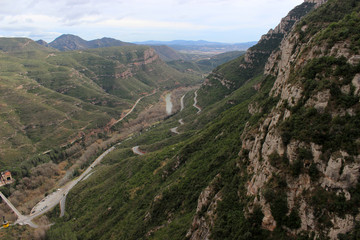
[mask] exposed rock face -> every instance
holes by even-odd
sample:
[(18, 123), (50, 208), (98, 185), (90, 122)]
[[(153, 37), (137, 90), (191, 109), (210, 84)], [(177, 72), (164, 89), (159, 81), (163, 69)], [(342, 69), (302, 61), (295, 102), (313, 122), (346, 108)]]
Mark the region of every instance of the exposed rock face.
[(346, 152), (341, 152), (333, 154), (328, 161), (326, 169), (323, 173), (324, 174), (324, 178), (321, 185), (325, 188), (343, 189), (347, 190), (351, 187), (353, 187), (357, 184), (360, 173), (360, 164), (356, 163), (346, 164), (344, 159), (349, 156)]
[(360, 74), (357, 74), (352, 81), (352, 83), (355, 88), (354, 94), (359, 95), (360, 91)]
[(154, 49), (150, 48), (144, 51), (143, 59), (137, 59), (132, 63), (136, 66), (146, 65), (156, 61), (160, 59), (158, 55), (156, 53)]
[(297, 7), (304, 13), (301, 15), (295, 14), (295, 11), (290, 11), (288, 15), (282, 19), (280, 23), (274, 29), (270, 29), (268, 33), (262, 36), (260, 40), (257, 45), (249, 49), (246, 54), (244, 59), (244, 63), (239, 67), (243, 68), (248, 68), (259, 62), (258, 61), (259, 56), (264, 56), (269, 57), (269, 56), (273, 50), (266, 45), (272, 44), (276, 42), (280, 43), (284, 36), (289, 33), (292, 28), (297, 21), (304, 15), (311, 10), (314, 5), (313, 3), (304, 3)]
[[(322, 213), (314, 206), (312, 196), (316, 192), (324, 192), (330, 196), (345, 196), (345, 201), (349, 201), (353, 198), (351, 191), (357, 186), (360, 175), (360, 156), (351, 155), (342, 149), (338, 151), (324, 150), (325, 146), (321, 145), (316, 141), (298, 140), (295, 136), (285, 142), (280, 124), (292, 117), (292, 108), (301, 107), (307, 110), (316, 109), (315, 113), (331, 116), (333, 119), (339, 116), (354, 116), (358, 113), (352, 108), (345, 108), (334, 103), (334, 97), (329, 87), (307, 92), (301, 79), (294, 77), (294, 72), (301, 73), (308, 62), (315, 58), (328, 57), (332, 59), (346, 58), (348, 64), (355, 66), (360, 61), (359, 54), (349, 49), (347, 40), (337, 42), (329, 47), (313, 42), (312, 36), (304, 43), (299, 29), (289, 32), (295, 22), (300, 19), (290, 13), (277, 27), (262, 37), (259, 43), (264, 43), (276, 36), (283, 36), (279, 49), (271, 53), (265, 65), (264, 74), (275, 77), (275, 81), (269, 96), (279, 99), (275, 107), (265, 115), (256, 127), (251, 128), (248, 123), (241, 137), (243, 146), (238, 155), (246, 159), (248, 163), (246, 170), (248, 178), (246, 185), (246, 195), (253, 198), (248, 206), (249, 210), (255, 205), (260, 205), (263, 215), (262, 228), (272, 231), (280, 225), (275, 220), (269, 200), (265, 198), (264, 190), (279, 176), (283, 177), (286, 186), (284, 188), (288, 210), (287, 217), (293, 210), (297, 210), (300, 221), (298, 229), (286, 229), (290, 235), (298, 234), (303, 231), (314, 232), (316, 236), (326, 236), (332, 239), (337, 239), (339, 233), (346, 233), (354, 227), (355, 216), (347, 214), (341, 215), (335, 211), (328, 215), (329, 226), (321, 226), (322, 230), (319, 230), (319, 215), (324, 214), (325, 208)], [(338, 91), (345, 95), (351, 95), (353, 89), (355, 95), (360, 95), (360, 74), (356, 74), (352, 81), (342, 84), (343, 79), (337, 79), (339, 83)], [(256, 65), (258, 54), (267, 54), (262, 50), (253, 46), (246, 54), (240, 69), (248, 69)], [(251, 115), (262, 113), (261, 105), (255, 102), (248, 105), (248, 110)], [(305, 5), (318, 7), (326, 2), (326, 0), (306, 0)], [(275, 152), (287, 167), (276, 166), (271, 158)], [(208, 224), (203, 231), (204, 235), (199, 233), (196, 239), (208, 239)], [(289, 171), (289, 166), (293, 167), (297, 165), (302, 171), (296, 173)], [(198, 218), (193, 222), (193, 226), (200, 226), (202, 221)], [(300, 30), (304, 33), (309, 26), (305, 25)], [(312, 81), (320, 81), (316, 75)], [(207, 187), (201, 196), (206, 195)]]
[(305, 106), (312, 106), (319, 112), (323, 113), (325, 110), (325, 109), (327, 106), (331, 96), (330, 94), (330, 90), (328, 89), (320, 92), (319, 92), (308, 100)]
[(221, 201), (221, 192), (216, 192), (215, 184), (218, 179), (221, 175), (217, 175), (210, 185), (202, 191), (199, 197), (195, 216), (192, 223), (191, 227), (186, 235), (186, 238), (192, 240), (201, 239), (206, 240), (210, 239), (211, 229), (214, 225), (214, 223), (216, 216), (216, 209), (219, 201)]
[[(233, 82), (228, 80), (223, 76), (222, 76), (219, 74), (213, 73), (212, 75), (212, 79), (217, 81), (221, 83), (220, 84), (228, 89), (232, 88), (234, 84)], [(204, 81), (204, 85), (210, 86), (212, 85), (208, 78)]]
[[(295, 32), (285, 37), (281, 44), (279, 51), (273, 52), (269, 58), (264, 71), (266, 75), (274, 75), (276, 79), (270, 95), (276, 97), (280, 97), (280, 101), (258, 128), (256, 133), (243, 134), (243, 148), (249, 150), (248, 156), (250, 163), (247, 170), (251, 179), (247, 185), (247, 194), (255, 198), (254, 203), (260, 204), (264, 215), (262, 227), (271, 231), (277, 226), (268, 203), (264, 199), (262, 190), (269, 183), (274, 176), (282, 172), (270, 164), (269, 156), (274, 152), (289, 160), (289, 164), (293, 164), (299, 157), (299, 149), (307, 149), (312, 153), (312, 159), (304, 162), (303, 168), (309, 168), (310, 162), (314, 163), (321, 176), (315, 184), (308, 174), (300, 174), (297, 178), (286, 173), (286, 192), (289, 211), (294, 208), (298, 208), (301, 225), (299, 229), (290, 232), (294, 233), (302, 231), (312, 231), (316, 232), (317, 220), (314, 213), (314, 208), (304, 194), (310, 191), (315, 191), (315, 187), (322, 187), (325, 191), (343, 193), (348, 202), (352, 196), (348, 190), (357, 185), (360, 174), (359, 161), (355, 155), (355, 162), (346, 161), (349, 154), (343, 151), (336, 152), (324, 161), (322, 146), (314, 143), (301, 142), (293, 139), (285, 145), (278, 128), (278, 124), (291, 116), (291, 112), (281, 107), (287, 102), (288, 106), (296, 106), (304, 96), (304, 89), (299, 83), (291, 80), (291, 71), (302, 68), (308, 59), (316, 57), (326, 56), (326, 50), (315, 46), (314, 49), (305, 49), (305, 45), (299, 44), (299, 35)], [(331, 239), (337, 239), (339, 233), (345, 233), (351, 230), (354, 224), (354, 216), (348, 215), (343, 218), (335, 214), (330, 218), (333, 226), (328, 228), (327, 236)], [(314, 92), (303, 105), (308, 108), (314, 108), (320, 113), (324, 113), (328, 107), (332, 96), (329, 89)], [(351, 59), (350, 64), (357, 59), (356, 55), (344, 47), (346, 43), (339, 43), (334, 45), (327, 54), (338, 58), (343, 57)], [(358, 73), (351, 82), (355, 89), (355, 95), (360, 93), (360, 77)], [(345, 94), (349, 94), (351, 90), (350, 85), (344, 85), (340, 90)], [(270, 33), (282, 33), (282, 24)], [(325, 2), (321, 1), (305, 1), (311, 3), (315, 3), (319, 6)], [(254, 102), (249, 108), (249, 112), (255, 113)], [(293, 19), (285, 18), (283, 24)], [(352, 109), (345, 109), (350, 114)]]
[(139, 58), (133, 59), (132, 63), (128, 64), (129, 65), (119, 64), (116, 68), (115, 78), (119, 78), (124, 79), (130, 78), (134, 76), (133, 72), (137, 71), (133, 69), (140, 66), (148, 65), (155, 62), (160, 61), (160, 58), (152, 48), (151, 48), (144, 50), (143, 57)]

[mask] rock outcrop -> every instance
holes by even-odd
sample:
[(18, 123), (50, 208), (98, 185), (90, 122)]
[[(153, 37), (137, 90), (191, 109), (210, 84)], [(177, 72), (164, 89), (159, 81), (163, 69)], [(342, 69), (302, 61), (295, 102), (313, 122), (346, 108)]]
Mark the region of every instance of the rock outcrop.
[[(247, 52), (242, 63), (239, 68), (245, 70), (257, 65), (259, 54), (266, 56), (267, 52), (258, 47), (275, 38), (281, 42), (278, 49), (270, 53), (264, 68), (264, 76), (271, 76), (276, 79), (268, 96), (278, 100), (276, 105), (253, 127), (248, 123), (242, 136), (242, 148), (239, 154), (241, 161), (247, 162), (246, 173), (248, 180), (246, 184), (246, 195), (253, 200), (248, 204), (248, 209), (252, 209), (254, 205), (260, 205), (263, 214), (262, 228), (271, 231), (279, 227), (286, 230), (290, 236), (303, 232), (308, 233), (313, 232), (315, 236), (325, 236), (331, 239), (337, 239), (339, 234), (347, 234), (355, 225), (357, 208), (352, 213), (349, 209), (341, 211), (335, 207), (327, 209), (322, 201), (326, 201), (343, 206), (352, 205), (354, 190), (357, 186), (360, 175), (360, 156), (356, 155), (357, 150), (351, 149), (345, 145), (329, 147), (329, 143), (337, 136), (329, 136), (327, 140), (313, 138), (306, 136), (285, 136), (283, 126), (290, 122), (303, 126), (305, 128), (312, 128), (295, 121), (307, 121), (299, 118), (292, 119), (294, 114), (300, 115), (297, 111), (307, 111), (312, 114), (329, 119), (329, 125), (319, 125), (319, 129), (313, 130), (321, 132), (317, 137), (327, 131), (335, 131), (334, 122), (341, 118), (357, 117), (359, 104), (360, 84), (360, 74), (353, 71), (346, 81), (336, 70), (338, 65), (350, 68), (359, 64), (359, 50), (350, 49), (349, 40), (344, 39), (333, 44), (322, 43), (308, 32), (308, 25), (303, 24), (301, 28), (291, 28), (301, 18), (293, 11), (275, 28), (262, 37), (258, 44)], [(286, 200), (287, 210), (286, 217), (290, 217), (292, 212), (298, 212), (299, 225), (288, 227), (281, 225), (279, 217), (274, 215), (271, 200), (266, 197), (266, 188), (283, 196)], [(303, 9), (315, 7), (319, 8), (327, 0), (305, 0), (302, 6)], [(248, 105), (249, 114), (254, 115), (263, 112), (262, 106), (257, 102), (253, 102)], [(280, 177), (282, 188), (271, 188)], [(352, 96), (354, 100), (340, 103), (339, 98), (350, 99)], [(197, 219), (193, 224), (199, 227), (201, 220)], [(317, 71), (313, 76), (304, 71)], [(204, 236), (198, 232), (198, 238)], [(350, 149), (351, 154), (343, 148)], [(209, 228), (205, 226), (207, 235)], [(327, 196), (325, 200), (320, 195)], [(359, 142), (359, 138), (353, 140)]]

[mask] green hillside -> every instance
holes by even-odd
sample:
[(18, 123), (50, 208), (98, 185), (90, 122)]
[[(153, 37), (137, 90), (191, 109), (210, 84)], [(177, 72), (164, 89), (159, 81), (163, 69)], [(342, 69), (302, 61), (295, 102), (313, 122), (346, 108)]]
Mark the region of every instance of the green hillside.
[(225, 63), (235, 59), (245, 54), (245, 52), (243, 51), (234, 51), (230, 52), (227, 52), (215, 55), (207, 56), (199, 56), (200, 60), (195, 58), (192, 60), (178, 60), (168, 61), (167, 64), (176, 69), (182, 72), (194, 73), (201, 74), (207, 74), (213, 70), (215, 68)]
[(152, 49), (142, 46), (102, 48), (92, 50), (80, 51), (59, 52), (40, 45), (29, 39), (5, 38), (0, 38), (0, 67), (1, 93), (0, 97), (1, 115), (2, 122), (0, 134), (1, 144), (0, 156), (1, 170), (26, 159), (33, 154), (60, 146), (73, 139), (81, 132), (87, 132), (91, 129), (103, 128), (112, 118), (118, 119), (124, 110), (130, 109), (135, 100), (157, 89), (168, 89), (196, 83), (200, 78), (181, 73), (162, 62)]
[[(64, 218), (57, 218), (55, 210), (51, 217), (56, 223), (47, 234), (48, 239), (278, 239), (357, 239), (359, 235), (359, 207), (360, 191), (358, 182), (359, 174), (359, 84), (357, 80), (360, 70), (360, 64), (356, 57), (360, 55), (357, 34), (360, 6), (358, 1), (331, 0), (308, 15), (284, 37), (283, 44), (277, 38), (275, 46), (265, 59), (261, 56), (252, 68), (255, 72), (243, 68), (244, 57), (218, 67), (199, 92), (203, 110), (198, 115), (192, 105), (192, 96), (186, 95), (186, 109), (158, 125), (122, 144), (105, 159), (103, 163), (89, 179), (80, 183), (70, 194), (67, 199), (69, 203)], [(217, 78), (219, 74), (223, 74), (231, 86), (224, 91), (218, 88), (221, 83)], [(131, 146), (139, 145), (148, 152), (143, 156), (132, 155)], [(169, 128), (177, 125), (181, 117), (186, 125), (179, 127), (180, 135), (171, 134)], [(221, 94), (208, 97), (217, 91)], [(348, 32), (347, 37), (340, 33)], [(266, 63), (269, 68), (264, 69)]]

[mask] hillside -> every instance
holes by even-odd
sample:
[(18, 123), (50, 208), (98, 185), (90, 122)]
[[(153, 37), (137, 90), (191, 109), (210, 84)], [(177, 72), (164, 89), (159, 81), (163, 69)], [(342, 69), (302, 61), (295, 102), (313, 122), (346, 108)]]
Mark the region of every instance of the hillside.
[(263, 74), (263, 70), (267, 60), (271, 53), (279, 47), (281, 42), (291, 29), (295, 22), (312, 10), (315, 4), (310, 1), (305, 1), (304, 3), (296, 7), (288, 13), (288, 15), (282, 19), (280, 24), (275, 29), (271, 29), (268, 33), (262, 36), (258, 43), (250, 48), (245, 55), (234, 60), (215, 69), (206, 80), (204, 85), (200, 91), (204, 97), (199, 99), (200, 105), (205, 106), (216, 102), (240, 87), (247, 81), (262, 75)]
[[(208, 56), (204, 55), (198, 55), (198, 57), (188, 57), (193, 59), (191, 60), (176, 60), (168, 61), (167, 64), (172, 67), (178, 70), (178, 71), (192, 73), (200, 75), (209, 73), (215, 68), (223, 64), (239, 57), (240, 56), (244, 55), (246, 53), (243, 51), (231, 51), (233, 52), (229, 52), (213, 55)], [(195, 55), (191, 55), (189, 56), (193, 56)]]
[[(359, 18), (360, 2), (351, 0), (314, 1), (310, 0), (291, 11), (293, 15), (282, 20), (292, 26), (283, 24), (262, 38), (262, 44), (250, 49), (244, 57), (218, 67), (212, 76), (198, 92), (200, 99), (206, 99), (218, 86), (215, 74), (228, 74), (229, 86), (228, 91), (217, 95), (213, 104), (198, 103), (203, 110), (197, 114), (193, 106), (192, 94), (185, 97), (186, 108), (163, 123), (126, 142), (113, 152), (89, 179), (81, 183), (68, 197), (70, 205), (65, 218), (57, 219), (54, 212), (53, 219), (57, 221), (48, 233), (49, 240), (65, 236), (69, 239), (280, 239), (359, 239), (359, 226), (360, 192), (358, 180), (360, 175), (359, 142), (360, 135), (359, 122), (360, 111), (359, 78), (360, 67)], [(147, 153), (141, 157), (133, 155), (130, 148), (138, 144)], [(183, 119), (185, 125), (179, 128), (180, 134), (171, 134), (169, 129), (177, 124), (178, 119)], [(251, 73), (249, 69), (257, 70), (248, 79), (243, 78)]]
[(158, 46), (154, 45), (156, 46), (151, 46), (156, 52), (160, 57), (162, 60), (166, 62), (176, 60), (190, 60), (191, 57), (186, 55), (187, 54), (182, 54), (179, 52), (165, 45), (160, 45)]
[(47, 43), (43, 41), (39, 41), (39, 44), (46, 45), (59, 50), (62, 51), (83, 50), (87, 49), (100, 48), (108, 47), (123, 46), (128, 46), (133, 45), (132, 43), (122, 42), (122, 41), (110, 38), (106, 38), (98, 39), (87, 41), (77, 36), (69, 34), (65, 34), (60, 36), (53, 41), (48, 44)]
[(1, 143), (0, 160), (2, 170), (14, 167), (31, 156), (43, 151), (58, 147), (75, 139), (80, 135), (88, 133), (92, 130), (104, 128), (113, 119), (118, 119), (124, 111), (130, 109), (133, 103), (142, 96), (151, 93), (156, 89), (163, 90), (195, 83), (197, 78), (179, 72), (162, 62), (152, 48), (141, 46), (113, 47), (109, 48), (79, 51), (59, 52), (40, 45), (29, 39), (12, 39), (0, 38), (0, 65), (1, 93), (0, 97), (1, 115), (2, 124), (0, 134)]

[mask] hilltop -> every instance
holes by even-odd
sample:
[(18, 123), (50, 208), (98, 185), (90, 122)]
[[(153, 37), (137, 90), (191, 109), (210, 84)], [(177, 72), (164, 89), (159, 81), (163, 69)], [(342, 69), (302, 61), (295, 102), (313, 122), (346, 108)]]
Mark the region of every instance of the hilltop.
[(104, 38), (87, 41), (77, 36), (69, 34), (63, 34), (50, 43), (46, 43), (45, 41), (41, 40), (37, 41), (39, 44), (57, 49), (61, 51), (82, 50), (96, 48), (112, 47), (119, 46), (130, 46), (135, 44), (120, 41), (112, 38), (108, 38), (104, 37)]

